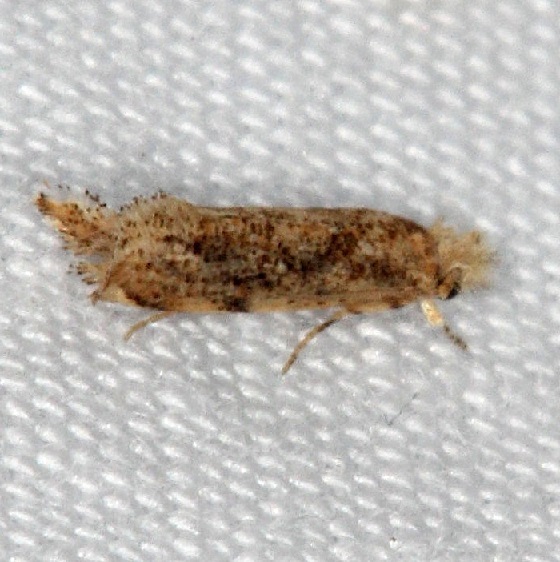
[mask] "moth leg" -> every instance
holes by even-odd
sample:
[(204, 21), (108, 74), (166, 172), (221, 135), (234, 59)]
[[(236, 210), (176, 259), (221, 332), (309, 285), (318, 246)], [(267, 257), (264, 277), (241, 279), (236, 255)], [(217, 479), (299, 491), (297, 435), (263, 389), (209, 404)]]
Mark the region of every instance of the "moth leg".
[(299, 342), (294, 349), (282, 369), (283, 376), (290, 368), (297, 359), (300, 353), (311, 340), (320, 333), (322, 332), (335, 323), (347, 316), (353, 314), (357, 314), (360, 312), (356, 312), (346, 309), (341, 309), (336, 311), (329, 317), (326, 320), (312, 328)]
[(461, 337), (454, 333), (446, 322), (442, 314), (433, 300), (427, 300), (421, 301), (421, 306), (424, 314), (429, 324), (433, 326), (442, 328), (444, 332), (451, 340), (455, 344), (462, 349), (466, 351), (468, 347), (465, 341)]
[(124, 338), (125, 341), (128, 341), (133, 334), (137, 331), (143, 328), (152, 323), (156, 322), (174, 314), (175, 314), (175, 311), (161, 311), (153, 314), (144, 319), (136, 323), (125, 333)]
[(369, 302), (354, 302), (350, 301), (345, 304), (345, 308), (336, 311), (329, 317), (325, 321), (311, 329), (296, 346), (282, 369), (282, 374), (285, 374), (296, 360), (302, 350), (313, 338), (333, 324), (347, 316), (356, 314), (376, 312), (400, 307), (410, 301), (409, 297), (401, 299), (394, 299), (391, 301), (379, 300), (378, 298), (373, 299)]

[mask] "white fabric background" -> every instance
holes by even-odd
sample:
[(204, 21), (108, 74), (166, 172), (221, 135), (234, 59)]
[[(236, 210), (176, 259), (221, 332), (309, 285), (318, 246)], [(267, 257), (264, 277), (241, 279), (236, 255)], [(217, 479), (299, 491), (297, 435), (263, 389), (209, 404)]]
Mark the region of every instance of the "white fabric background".
[[(560, 16), (554, 0), (457, 1), (369, 0), (0, 1), (0, 559), (13, 561), (206, 560), (242, 561), (405, 560), (560, 560), (560, 228)], [(78, 196), (87, 186), (113, 206), (161, 188), (200, 204), (338, 205), (378, 207), (429, 224), (440, 216), (460, 228), (485, 230), (500, 259), (491, 289), (441, 303), (449, 323), (470, 343), (466, 355), (425, 322), (418, 308), (345, 320), (312, 342), (284, 380), (279, 369), (302, 333), (326, 315), (311, 313), (263, 315), (179, 316), (149, 327), (125, 343), (121, 336), (143, 311), (87, 301), (88, 288), (66, 271), (71, 259), (31, 202), (44, 183), (68, 183)]]

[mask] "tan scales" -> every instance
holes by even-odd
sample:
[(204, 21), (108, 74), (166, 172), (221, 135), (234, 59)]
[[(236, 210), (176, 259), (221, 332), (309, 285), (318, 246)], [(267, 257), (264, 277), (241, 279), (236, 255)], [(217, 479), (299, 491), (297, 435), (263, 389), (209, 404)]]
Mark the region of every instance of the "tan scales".
[(397, 308), (419, 300), (430, 324), (441, 326), (458, 345), (466, 344), (447, 327), (432, 298), (446, 299), (462, 291), (485, 284), (491, 255), (478, 231), (461, 234), (439, 223), (427, 229), (410, 220), (376, 210), (355, 208), (200, 207), (160, 192), (151, 198), (138, 198), (117, 212), (109, 209), (91, 194), (88, 201), (57, 201), (41, 193), (36, 200), (39, 210), (52, 219), (72, 253), (87, 258), (77, 264), (77, 269), (87, 283), (97, 284), (92, 299), (154, 309), (159, 311), (131, 328), (126, 336), (153, 321), (177, 312), (205, 313), (220, 312), (266, 312), (331, 308), (337, 309), (327, 320), (314, 328), (301, 340), (284, 366), (283, 372), (287, 371), (303, 348), (314, 336), (346, 315)]

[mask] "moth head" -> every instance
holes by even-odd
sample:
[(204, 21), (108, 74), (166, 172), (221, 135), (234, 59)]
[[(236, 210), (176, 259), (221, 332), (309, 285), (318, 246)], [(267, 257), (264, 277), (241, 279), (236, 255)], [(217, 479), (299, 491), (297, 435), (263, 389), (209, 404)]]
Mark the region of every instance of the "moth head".
[(488, 285), (490, 265), (495, 261), (494, 254), (490, 251), (482, 234), (477, 231), (473, 231), (461, 234), (437, 221), (431, 228), (430, 232), (437, 244), (440, 266), (438, 293), (441, 298), (448, 299), (453, 297), (461, 292)]

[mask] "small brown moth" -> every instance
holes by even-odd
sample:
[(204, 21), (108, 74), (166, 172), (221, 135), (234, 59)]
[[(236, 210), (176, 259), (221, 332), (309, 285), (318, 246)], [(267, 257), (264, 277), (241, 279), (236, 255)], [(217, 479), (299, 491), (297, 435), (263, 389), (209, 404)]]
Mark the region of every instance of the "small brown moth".
[(361, 208), (200, 207), (160, 192), (151, 198), (138, 198), (115, 213), (90, 194), (88, 202), (57, 201), (41, 193), (36, 200), (39, 211), (51, 218), (65, 240), (65, 245), (76, 255), (87, 257), (76, 265), (85, 282), (98, 285), (91, 297), (93, 302), (101, 300), (154, 309), (159, 311), (128, 330), (127, 338), (138, 329), (176, 312), (206, 313), (217, 312), (265, 312), (332, 308), (336, 309), (329, 318), (312, 329), (297, 345), (283, 368), (285, 374), (309, 341), (329, 326), (348, 315), (401, 307), (418, 300), (430, 324), (442, 327), (455, 343), (464, 348), (464, 341), (452, 333), (432, 299), (446, 299), (462, 291), (484, 285), (492, 255), (477, 231), (459, 234), (439, 222), (427, 229), (409, 220), (380, 211)]

